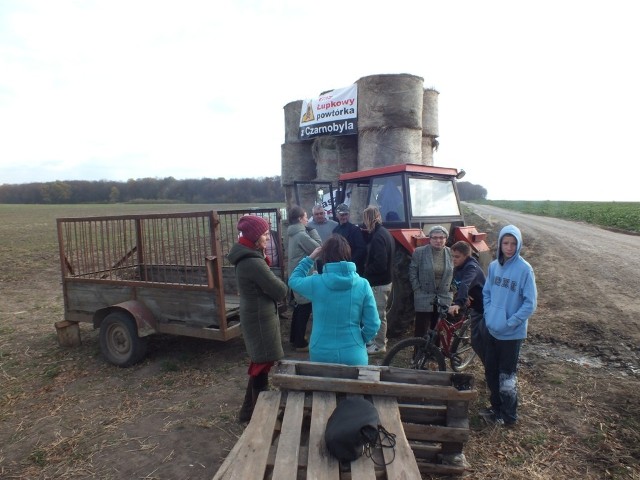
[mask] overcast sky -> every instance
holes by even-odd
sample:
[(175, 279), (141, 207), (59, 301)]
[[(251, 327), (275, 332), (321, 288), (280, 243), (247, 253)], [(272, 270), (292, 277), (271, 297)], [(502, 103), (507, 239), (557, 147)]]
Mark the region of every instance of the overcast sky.
[(0, 184), (63, 180), (119, 180), (172, 176), (178, 179), (211, 177), (240, 178), (280, 175), (280, 146), (284, 141), (284, 106), (289, 102), (317, 96), (321, 91), (348, 86), (363, 76), (406, 72), (424, 78), (424, 85), (439, 90), (439, 149), (434, 158), (436, 165), (466, 169), (465, 180), (486, 187), (489, 199), (640, 201), (638, 183), (640, 89), (638, 7), (632, 1), (407, 1), (208, 0), (204, 1), (90, 0), (0, 0)]

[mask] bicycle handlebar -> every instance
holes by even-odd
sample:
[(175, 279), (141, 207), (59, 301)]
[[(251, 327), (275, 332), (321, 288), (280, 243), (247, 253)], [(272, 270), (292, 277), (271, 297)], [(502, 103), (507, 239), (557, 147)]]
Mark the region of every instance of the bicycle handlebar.
[[(451, 305), (440, 304), (438, 297), (436, 297), (433, 304), (436, 309), (438, 313), (440, 318), (446, 319), (449, 317), (448, 310)], [(460, 306), (459, 312), (456, 316), (451, 315), (451, 318), (458, 319), (466, 315), (468, 307), (464, 306)]]

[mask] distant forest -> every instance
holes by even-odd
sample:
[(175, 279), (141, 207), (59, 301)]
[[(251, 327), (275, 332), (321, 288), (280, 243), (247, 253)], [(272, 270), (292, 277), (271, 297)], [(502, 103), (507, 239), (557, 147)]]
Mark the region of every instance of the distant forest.
[[(200, 204), (215, 203), (276, 203), (285, 201), (284, 193), (279, 176), (271, 177), (239, 179), (210, 178), (177, 180), (172, 177), (161, 179), (155, 178), (131, 179), (125, 182), (105, 181), (59, 181), (42, 183), (8, 184), (0, 184), (0, 203), (9, 204), (70, 204), (93, 203), (121, 203), (140, 202), (167, 203), (171, 202)], [(462, 200), (486, 199), (487, 191), (483, 187), (466, 182), (458, 182), (458, 190)]]

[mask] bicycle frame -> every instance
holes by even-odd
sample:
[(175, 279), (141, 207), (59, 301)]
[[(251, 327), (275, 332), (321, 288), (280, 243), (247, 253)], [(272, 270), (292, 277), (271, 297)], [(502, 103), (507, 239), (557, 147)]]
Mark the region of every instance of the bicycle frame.
[(423, 337), (412, 337), (401, 340), (392, 347), (383, 360), (383, 365), (402, 368), (438, 370), (443, 371), (447, 369), (446, 360), (448, 360), (452, 370), (459, 372), (465, 369), (476, 355), (470, 344), (470, 311), (466, 310), (459, 312), (459, 317), (451, 319), (448, 313), (448, 307), (436, 305), (439, 318), (434, 329), (429, 329)]
[(451, 349), (452, 344), (455, 336), (455, 332), (461, 328), (463, 324), (467, 319), (469, 314), (467, 309), (460, 316), (459, 320), (452, 322), (448, 320), (449, 316), (447, 312), (448, 307), (438, 306), (441, 312), (437, 323), (436, 322), (435, 330), (438, 340), (438, 347), (446, 358), (452, 358)]

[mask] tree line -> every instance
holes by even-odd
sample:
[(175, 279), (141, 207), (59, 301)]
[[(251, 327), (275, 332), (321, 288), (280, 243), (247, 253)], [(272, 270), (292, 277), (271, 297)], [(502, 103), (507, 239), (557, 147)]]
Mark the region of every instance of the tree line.
[(97, 181), (59, 181), (42, 183), (10, 184), (0, 185), (0, 203), (19, 204), (65, 204), (98, 203), (159, 202), (201, 203), (263, 203), (284, 202), (284, 193), (279, 176), (262, 178), (242, 179), (209, 178), (178, 180), (172, 177), (133, 179), (123, 182), (101, 180)]
[[(18, 184), (0, 184), (0, 203), (11, 204), (70, 204), (93, 203), (166, 202), (203, 204), (210, 203), (276, 203), (285, 201), (284, 193), (279, 176), (270, 177), (238, 179), (210, 178), (178, 180), (172, 177), (133, 179), (123, 182), (101, 180), (97, 181), (83, 181), (79, 180)], [(483, 187), (466, 182), (458, 182), (457, 186), (462, 201), (471, 200), (486, 199), (487, 191)]]

